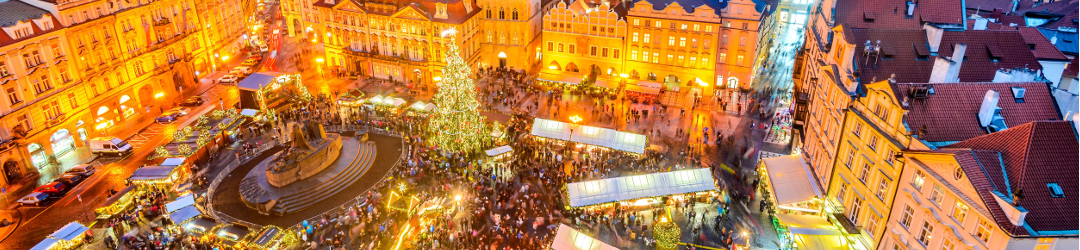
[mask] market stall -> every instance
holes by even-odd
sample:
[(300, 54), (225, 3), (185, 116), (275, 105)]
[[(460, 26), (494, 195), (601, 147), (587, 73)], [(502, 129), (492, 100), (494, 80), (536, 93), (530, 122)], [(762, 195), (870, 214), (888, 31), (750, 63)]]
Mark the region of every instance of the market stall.
[(298, 244), (299, 240), (296, 235), (296, 234), (272, 225), (262, 227), (258, 233), (249, 236), (250, 240), (247, 240), (245, 247), (252, 249), (256, 249), (260, 250), (265, 249), (287, 249)]
[(555, 236), (549, 249), (558, 250), (617, 250), (619, 249), (614, 247), (578, 231), (564, 224), (560, 224)]
[(193, 195), (186, 195), (176, 199), (175, 201), (166, 204), (166, 213), (172, 213), (182, 208), (189, 206), (195, 206), (195, 199)]
[(31, 250), (50, 250), (61, 249), (59, 246), (59, 242), (60, 240), (53, 238), (46, 238), (40, 242), (30, 249)]
[(142, 195), (143, 191), (137, 189), (137, 185), (130, 185), (118, 191), (106, 200), (102, 206), (95, 209), (94, 212), (97, 219), (107, 219), (124, 211), (133, 205), (133, 201), (135, 197)]
[(184, 168), (177, 166), (143, 166), (135, 171), (127, 180), (132, 184), (149, 185), (163, 185), (167, 186), (182, 182), (184, 178), (188, 176), (188, 171)]
[(604, 128), (589, 126), (571, 124), (557, 121), (535, 118), (534, 121), (531, 134), (535, 136), (547, 138), (574, 142), (628, 152), (640, 154), (644, 153), (647, 143), (647, 138), (643, 135)]
[(512, 152), (512, 148), (509, 146), (501, 146), (499, 147), (487, 150), (485, 152), (489, 157), (496, 158), (504, 157), (509, 155), (508, 153)]
[(244, 244), (243, 240), (250, 232), (249, 228), (236, 224), (229, 224), (218, 227), (215, 231), (215, 236), (222, 241), (220, 242), (228, 247), (239, 248)]
[(570, 139), (571, 133), (571, 125), (569, 124), (557, 121), (538, 118), (534, 118), (534, 122), (532, 128), (531, 135), (536, 136), (566, 141)]
[(627, 201), (645, 198), (693, 193), (694, 194), (705, 194), (716, 189), (712, 175), (708, 168), (702, 168), (650, 174), (612, 178), (571, 183), (567, 185), (569, 203), (571, 207), (579, 207), (621, 201)]
[(644, 81), (633, 81), (625, 86), (625, 94), (627, 98), (635, 102), (655, 103), (659, 100), (659, 96), (661, 92), (659, 83)]
[(826, 214), (822, 212), (822, 203), (820, 199), (824, 197), (820, 187), (804, 159), (797, 155), (782, 156), (762, 159), (758, 167), (760, 175), (759, 190), (766, 202), (769, 212), (772, 216), (772, 222), (779, 238), (782, 249), (829, 249), (846, 248), (847, 243), (841, 229), (826, 220)]
[(52, 247), (55, 249), (72, 249), (84, 242), (84, 234), (90, 229), (78, 222), (70, 222), (70, 223), (62, 227), (48, 236), (47, 238), (59, 240)]
[(179, 225), (183, 225), (183, 228), (186, 233), (196, 236), (202, 236), (218, 225), (217, 222), (212, 219), (200, 216), (196, 216), (186, 223), (182, 223), (174, 221)]
[(170, 220), (176, 225), (182, 225), (190, 220), (194, 219), (203, 214), (194, 206), (185, 206), (172, 211), (168, 214)]

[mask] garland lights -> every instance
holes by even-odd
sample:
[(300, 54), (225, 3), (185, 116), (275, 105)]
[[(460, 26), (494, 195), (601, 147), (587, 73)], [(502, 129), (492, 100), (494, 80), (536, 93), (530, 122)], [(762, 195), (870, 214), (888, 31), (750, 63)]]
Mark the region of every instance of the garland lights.
[(429, 131), (432, 138), (431, 142), (445, 150), (460, 152), (473, 152), (480, 149), (481, 144), (485, 129), (483, 118), (479, 113), (477, 108), (479, 104), (475, 97), (475, 84), (470, 77), (471, 70), (459, 55), (459, 50), (455, 40), (456, 30), (451, 29), (443, 32), (443, 36), (450, 36), (449, 48), (445, 55), (445, 60), (447, 64), (443, 69), (444, 76), (442, 81), (438, 82), (439, 91), (433, 99), (437, 107), (433, 118), (430, 122)]
[(653, 226), (653, 235), (656, 240), (657, 245), (657, 249), (675, 249), (681, 241), (681, 230), (670, 218), (669, 212), (665, 208), (665, 212), (661, 214), (660, 221)]

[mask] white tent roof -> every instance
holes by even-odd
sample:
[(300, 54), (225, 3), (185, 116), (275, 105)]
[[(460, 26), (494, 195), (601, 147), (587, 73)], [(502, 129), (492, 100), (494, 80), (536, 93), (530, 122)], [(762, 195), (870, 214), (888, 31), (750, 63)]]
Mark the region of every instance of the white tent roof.
[[(397, 107), (402, 105), (406, 103), (406, 102), (404, 99), (400, 98), (395, 98), (391, 100), (393, 101), (388, 101), (388, 104), (392, 106)], [(388, 98), (387, 100), (389, 100)]]
[(608, 129), (589, 126), (581, 126), (573, 131), (570, 141), (600, 146), (607, 146), (608, 142), (610, 142), (614, 136), (615, 130)]
[(201, 211), (200, 211), (194, 206), (186, 206), (179, 209), (174, 212), (169, 214), (169, 218), (171, 219), (173, 223), (179, 224), (183, 223), (188, 220), (196, 217), (197, 216), (201, 215)]
[(31, 248), (31, 250), (49, 250), (56, 246), (60, 240), (59, 239), (51, 238), (45, 238), (45, 239), (38, 243), (38, 244)]
[(175, 157), (171, 158), (167, 158), (159, 165), (164, 166), (178, 166), (183, 165), (186, 160), (186, 157)]
[(582, 233), (564, 224), (560, 224), (557, 232), (551, 246), (551, 249), (558, 250), (618, 250), (618, 249), (596, 239)]
[(761, 159), (765, 167), (771, 184), (772, 192), (776, 199), (777, 205), (782, 205), (800, 202), (810, 200), (816, 197), (821, 197), (822, 194), (817, 184), (814, 180), (812, 174), (804, 160), (797, 155), (788, 155), (784, 156)]
[(382, 103), (384, 98), (380, 95), (376, 95), (376, 96), (370, 98), (368, 101), (374, 103)]
[(632, 152), (640, 154), (644, 153), (645, 147), (646, 149), (647, 139), (644, 135), (626, 132), (619, 131), (615, 131), (612, 140), (608, 143), (607, 147), (617, 150)]
[(244, 109), (242, 110), (241, 110), (240, 114), (244, 116), (253, 116), (257, 114), (258, 112), (258, 110), (252, 109)]
[(418, 110), (425, 110), (426, 104), (421, 101), (418, 101), (408, 107)]
[(174, 201), (166, 204), (166, 213), (172, 213), (184, 207), (191, 206), (195, 204), (195, 199), (191, 194), (181, 197)]
[(576, 207), (648, 197), (661, 196), (715, 190), (715, 186), (713, 182), (713, 177), (708, 168), (703, 168), (651, 174), (613, 178), (589, 181), (570, 183), (567, 189), (571, 207)]
[(513, 150), (510, 146), (501, 146), (496, 148), (484, 151), (486, 152), (488, 156), (494, 156), (510, 152)]
[(81, 234), (88, 230), (88, 228), (77, 222), (71, 222), (48, 236), (51, 238), (55, 238), (60, 240), (69, 241), (76, 239), (81, 236)]
[(424, 110), (429, 111), (429, 112), (434, 110), (436, 107), (437, 106), (432, 103), (429, 103), (424, 106)]
[(535, 136), (564, 140), (569, 140), (571, 131), (570, 125), (562, 122), (537, 118), (535, 118), (531, 134)]

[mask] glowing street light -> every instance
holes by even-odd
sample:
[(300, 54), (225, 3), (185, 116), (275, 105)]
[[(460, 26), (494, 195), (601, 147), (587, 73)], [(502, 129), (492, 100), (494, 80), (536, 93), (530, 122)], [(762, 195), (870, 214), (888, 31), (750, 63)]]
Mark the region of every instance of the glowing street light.
[(582, 119), (580, 116), (574, 115), (576, 116), (571, 116), (569, 119), (574, 123), (576, 124), (577, 123), (583, 120)]
[(318, 58), (317, 57), (316, 62), (320, 63), (324, 63), (325, 59), (324, 61), (324, 58)]

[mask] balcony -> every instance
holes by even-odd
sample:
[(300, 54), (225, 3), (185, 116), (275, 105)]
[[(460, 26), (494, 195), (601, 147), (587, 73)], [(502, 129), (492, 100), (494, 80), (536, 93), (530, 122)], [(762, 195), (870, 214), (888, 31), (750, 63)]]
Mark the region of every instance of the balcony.
[(154, 20), (153, 22), (153, 26), (161, 26), (171, 24), (171, 20), (168, 18), (161, 18), (157, 20)]
[(158, 75), (166, 72), (173, 69), (173, 65), (171, 64), (166, 65), (168, 66), (159, 66), (154, 69), (153, 72), (154, 75)]

